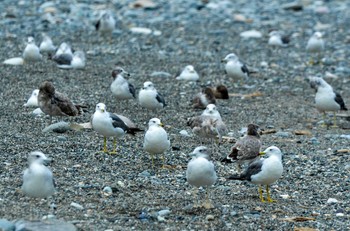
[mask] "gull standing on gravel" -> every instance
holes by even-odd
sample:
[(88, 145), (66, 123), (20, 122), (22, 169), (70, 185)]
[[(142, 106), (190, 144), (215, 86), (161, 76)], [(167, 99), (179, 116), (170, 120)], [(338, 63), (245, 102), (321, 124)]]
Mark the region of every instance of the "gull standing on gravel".
[[(194, 193), (198, 195), (198, 187), (206, 187), (206, 199), (202, 206), (207, 209), (214, 208), (213, 204), (209, 201), (209, 188), (217, 181), (217, 176), (215, 171), (214, 164), (209, 160), (208, 149), (204, 146), (200, 146), (195, 148), (193, 152), (189, 155), (193, 156), (192, 160), (188, 163), (186, 173), (186, 178), (189, 184), (196, 187), (197, 189)], [(194, 207), (199, 207), (198, 198), (196, 198), (197, 202), (194, 203)]]
[(41, 61), (42, 57), (42, 56), (40, 53), (39, 47), (36, 45), (33, 37), (28, 37), (27, 42), (27, 44), (22, 54), (22, 57), (17, 57), (8, 59), (3, 62), (4, 64), (13, 65), (22, 65), (28, 63), (34, 62)]
[(113, 70), (112, 74), (112, 78), (113, 76), (114, 80), (111, 85), (110, 88), (114, 96), (119, 100), (126, 100), (134, 98), (136, 98), (136, 92), (134, 86), (127, 81), (124, 77), (124, 75), (126, 76), (130, 76), (130, 74), (120, 67), (117, 67)]
[(96, 30), (99, 31), (102, 36), (107, 36), (107, 35), (111, 36), (114, 29), (115, 29), (116, 23), (116, 22), (113, 16), (110, 12), (107, 11), (102, 13), (99, 19), (95, 25)]
[[(57, 64), (57, 68), (58, 67), (62, 69), (81, 69), (85, 68), (86, 60), (85, 53), (82, 51), (78, 50), (77, 52), (76, 50), (71, 58), (68, 58), (71, 56), (66, 56), (67, 59), (60, 59), (61, 63), (62, 64)], [(63, 56), (60, 57), (64, 57), (64, 54)]]
[(51, 54), (55, 52), (57, 48), (54, 45), (52, 40), (49, 36), (44, 33), (43, 32), (42, 38), (43, 36), (43, 39), (39, 47), (41, 53), (46, 53)]
[(203, 89), (202, 90), (200, 93), (196, 94), (192, 101), (193, 107), (195, 108), (204, 109), (206, 108), (208, 104), (215, 104), (216, 102), (216, 101), (213, 90), (209, 87), (207, 87)]
[[(98, 103), (96, 106), (96, 110), (91, 119), (92, 128), (97, 132), (104, 136), (104, 143), (103, 152), (111, 154), (117, 154), (117, 148), (116, 139), (123, 137), (127, 133), (133, 135), (137, 132), (142, 131), (141, 129), (134, 127), (130, 127), (117, 115), (106, 111), (106, 105), (102, 103)], [(107, 147), (107, 137), (114, 137), (113, 146), (114, 144), (114, 149), (112, 152), (108, 152)]]
[(241, 81), (247, 79), (250, 73), (246, 65), (240, 61), (238, 57), (233, 53), (229, 53), (222, 61), (223, 62), (225, 62), (225, 70), (228, 76), (234, 80), (238, 80)]
[(333, 111), (333, 119), (334, 117), (333, 127), (337, 127), (336, 118), (336, 112), (340, 110), (344, 110), (346, 111), (348, 110), (345, 105), (344, 101), (339, 93), (334, 92), (332, 86), (328, 84), (325, 80), (319, 77), (309, 77), (310, 85), (312, 88), (316, 89), (315, 101), (316, 107), (323, 115), (323, 122), (322, 126), (326, 126), (326, 112), (329, 111)]
[(55, 90), (55, 88), (51, 82), (45, 81), (39, 86), (38, 103), (39, 107), (45, 114), (50, 115), (50, 124), (53, 116), (76, 116), (81, 114), (83, 109), (86, 108), (85, 106), (73, 104), (67, 96)]
[[(323, 36), (321, 32), (315, 32), (310, 38), (307, 43), (306, 48), (306, 50), (310, 53), (316, 53), (318, 56), (318, 62), (321, 61), (321, 53), (323, 52), (325, 44), (324, 46), (324, 43)], [(314, 64), (314, 62), (312, 58), (310, 60), (310, 64)]]
[(236, 162), (240, 173), (241, 171), (241, 166), (242, 162), (246, 162), (250, 163), (259, 157), (261, 146), (260, 136), (258, 132), (259, 126), (254, 124), (249, 124), (247, 128), (247, 132), (245, 136), (238, 140), (232, 148), (230, 154), (225, 157), (222, 161), (222, 162), (226, 162), (231, 163)]
[(148, 125), (148, 129), (145, 134), (144, 138), (143, 149), (151, 155), (152, 161), (152, 166), (154, 166), (154, 155), (161, 154), (162, 154), (163, 162), (163, 168), (165, 165), (165, 159), (164, 152), (170, 148), (170, 140), (169, 140), (167, 132), (164, 130), (163, 126), (164, 126), (158, 118), (152, 118), (151, 120), (150, 118)]
[(269, 185), (270, 185), (278, 180), (282, 176), (283, 170), (282, 158), (282, 154), (279, 148), (275, 146), (271, 146), (260, 154), (268, 156), (265, 158), (261, 158), (252, 162), (244, 172), (239, 175), (233, 175), (227, 178), (229, 180), (233, 180), (250, 181), (251, 183), (259, 185), (259, 195), (261, 202), (265, 202), (262, 192), (262, 185), (266, 185), (267, 202), (275, 202), (270, 198)]
[(200, 78), (199, 77), (198, 73), (197, 73), (192, 65), (189, 65), (185, 67), (179, 76), (176, 77), (177, 80), (183, 80), (192, 81), (196, 81)]
[(148, 81), (146, 82), (145, 82), (142, 89), (140, 90), (138, 100), (139, 98), (139, 104), (143, 107), (148, 109), (151, 110), (161, 109), (165, 107), (166, 105), (165, 101), (163, 97), (160, 93), (158, 93), (152, 82)]
[(43, 164), (50, 161), (45, 155), (45, 154), (39, 151), (34, 151), (29, 154), (28, 159), (29, 163), (29, 167), (24, 171), (23, 178), (22, 192), (26, 195), (33, 198), (45, 198), (49, 197), (54, 194), (55, 191), (54, 186), (54, 182), (53, 175), (50, 169), (49, 169)]

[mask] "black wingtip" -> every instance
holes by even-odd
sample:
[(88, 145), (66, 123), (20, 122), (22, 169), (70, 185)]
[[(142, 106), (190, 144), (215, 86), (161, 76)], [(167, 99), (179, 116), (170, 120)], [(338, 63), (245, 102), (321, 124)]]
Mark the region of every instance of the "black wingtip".
[(245, 180), (239, 175), (232, 175), (228, 177), (226, 177), (226, 180)]
[(142, 132), (145, 130), (138, 128), (129, 128), (127, 131), (127, 133), (132, 135), (135, 136), (137, 132)]
[(234, 163), (234, 161), (230, 158), (228, 158), (227, 156), (221, 159), (222, 164), (223, 163)]

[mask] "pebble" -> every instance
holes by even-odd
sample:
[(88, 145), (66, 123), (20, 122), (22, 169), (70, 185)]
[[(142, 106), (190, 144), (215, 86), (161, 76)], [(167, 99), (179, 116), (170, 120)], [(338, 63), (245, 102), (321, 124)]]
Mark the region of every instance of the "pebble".
[(152, 175), (146, 170), (138, 174), (138, 176), (146, 177), (150, 177)]
[(36, 116), (40, 116), (44, 114), (40, 108), (37, 108), (32, 111), (32, 115)]
[(77, 209), (82, 210), (85, 208), (81, 205), (77, 203), (73, 202), (71, 202), (70, 206), (71, 206)]
[(172, 75), (170, 73), (161, 71), (154, 71), (156, 72), (152, 72), (150, 76), (153, 77), (161, 77), (165, 78), (172, 77)]
[(67, 137), (63, 136), (57, 136), (58, 141), (62, 141), (63, 142), (67, 141)]
[(46, 127), (41, 131), (44, 133), (53, 132), (60, 133), (64, 133), (72, 129), (70, 128), (69, 123), (61, 121), (62, 122), (58, 122), (50, 125)]
[(152, 33), (152, 30), (148, 28), (140, 27), (133, 27), (129, 29), (131, 30), (130, 31), (133, 33), (139, 34), (143, 34), (148, 35)]
[(5, 231), (15, 231), (15, 225), (11, 222), (5, 219), (0, 219), (0, 230)]
[(112, 188), (108, 186), (107, 186), (103, 188), (103, 192), (107, 195), (111, 195), (113, 192)]
[(206, 216), (206, 220), (209, 221), (214, 220), (215, 216), (214, 218), (214, 215), (209, 214)]
[(338, 203), (338, 200), (334, 198), (330, 198), (327, 200), (327, 204), (331, 204)]
[(339, 217), (343, 217), (344, 215), (344, 213), (336, 213), (336, 216)]
[(245, 31), (240, 33), (240, 35), (241, 37), (246, 39), (253, 38), (260, 38), (262, 37), (262, 33), (256, 30), (248, 30), (250, 31)]
[(162, 217), (166, 216), (171, 213), (171, 210), (167, 209), (162, 210), (158, 211), (158, 215), (160, 216), (164, 216)]
[(187, 137), (191, 137), (191, 136), (186, 130), (182, 130), (179, 132), (182, 136)]
[(236, 211), (232, 211), (231, 210), (230, 215), (236, 217), (234, 216), (238, 216), (238, 213)]

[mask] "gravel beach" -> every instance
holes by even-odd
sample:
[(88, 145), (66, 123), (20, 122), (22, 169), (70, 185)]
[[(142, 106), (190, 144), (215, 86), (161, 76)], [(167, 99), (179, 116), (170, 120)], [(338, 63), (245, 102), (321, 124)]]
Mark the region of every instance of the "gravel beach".
[[(19, 1), (5, 0), (0, 2), (0, 61), (21, 56), (28, 36), (33, 36), (38, 46), (42, 40), (41, 32), (47, 33), (56, 45), (67, 41), (74, 49), (86, 52), (86, 67), (81, 70), (60, 70), (54, 62), (44, 57), (42, 62), (17, 66), (1, 64), (0, 81), (1, 126), (0, 133), (0, 217), (14, 223), (19, 220), (40, 219), (49, 212), (48, 200), (31, 200), (21, 192), (22, 174), (27, 165), (27, 157), (30, 151), (39, 150), (54, 160), (48, 167), (52, 170), (56, 183), (56, 192), (49, 201), (55, 204), (54, 218), (73, 224), (79, 230), (350, 230), (350, 118), (348, 112), (341, 112), (338, 118), (338, 128), (321, 127), (322, 115), (314, 106), (315, 92), (306, 80), (308, 76), (323, 76), (343, 98), (346, 105), (350, 108), (350, 2), (341, 0), (327, 1), (300, 0), (300, 5), (289, 1), (200, 0), (155, 1), (147, 6), (142, 4), (151, 1), (113, 0), (107, 4), (103, 1), (50, 1)], [(217, 107), (229, 130), (229, 135), (237, 139), (243, 135), (240, 131), (250, 123), (258, 124), (263, 131), (261, 138), (263, 149), (275, 144), (283, 152), (284, 175), (270, 187), (275, 203), (261, 203), (258, 196), (258, 187), (248, 182), (227, 181), (226, 177), (236, 172), (236, 165), (220, 163), (220, 159), (229, 153), (233, 144), (226, 140), (214, 150), (209, 142), (205, 144), (213, 151), (211, 157), (219, 178), (210, 191), (214, 209), (193, 208), (193, 187), (186, 182), (186, 167), (190, 158), (189, 153), (201, 144), (186, 125), (187, 118), (203, 113), (191, 107), (190, 100), (205, 86), (226, 85), (231, 95), (230, 100), (217, 100)], [(109, 155), (100, 151), (103, 147), (103, 137), (91, 129), (69, 130), (63, 133), (43, 132), (51, 119), (46, 116), (34, 116), (31, 108), (22, 106), (44, 80), (52, 81), (58, 91), (64, 93), (75, 103), (88, 106), (88, 112), (73, 118), (53, 118), (53, 122), (88, 123), (97, 103), (104, 102), (108, 110), (129, 117), (140, 128), (146, 130), (149, 119), (157, 116), (164, 124), (171, 141), (171, 149), (165, 153), (167, 168), (161, 170), (162, 158), (156, 160), (156, 168), (152, 169), (151, 157), (142, 149), (144, 132), (118, 140), (118, 155)], [(167, 105), (164, 109), (153, 112), (142, 109), (136, 100), (118, 102), (110, 92), (111, 72), (117, 64), (130, 73), (129, 80), (139, 92), (145, 81), (152, 81), (159, 92), (163, 94)], [(255, 72), (243, 83), (233, 82), (225, 73), (222, 59), (233, 51)], [(102, 38), (95, 30), (94, 24), (99, 12), (108, 8), (119, 19), (111, 38)], [(326, 43), (321, 64), (308, 65), (310, 56), (305, 49), (307, 41), (315, 31), (322, 31)], [(267, 45), (268, 34), (271, 29), (277, 29), (292, 37), (288, 47), (274, 48)], [(179, 81), (174, 78), (186, 65), (193, 65), (200, 77), (198, 82)], [(243, 38), (239, 33), (252, 30), (261, 32), (260, 38)], [(186, 130), (192, 137), (181, 136), (180, 130)], [(107, 148), (112, 149), (113, 138), (109, 138)], [(135, 31), (137, 27), (147, 28), (152, 31)], [(200, 190), (200, 196), (204, 199), (204, 190)], [(330, 112), (327, 121), (333, 122)]]

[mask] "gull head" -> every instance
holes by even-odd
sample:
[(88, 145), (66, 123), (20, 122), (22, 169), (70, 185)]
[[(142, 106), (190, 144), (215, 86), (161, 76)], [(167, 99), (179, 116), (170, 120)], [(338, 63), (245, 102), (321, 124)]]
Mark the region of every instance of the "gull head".
[(193, 66), (191, 65), (187, 65), (184, 70), (188, 72), (189, 73), (195, 73), (195, 70)]
[(150, 119), (148, 124), (150, 128), (152, 126), (162, 127), (165, 126), (161, 123), (160, 119), (156, 118), (151, 118), (153, 119)]
[(119, 75), (123, 75), (122, 76), (124, 75), (129, 76), (131, 75), (127, 72), (121, 67), (117, 66), (112, 72), (112, 77), (115, 78)]
[(322, 39), (323, 36), (321, 32), (316, 32), (313, 34), (313, 38), (314, 37), (318, 39)]
[(98, 112), (104, 113), (106, 110), (106, 105), (103, 103), (98, 103), (96, 106), (96, 107), (95, 111)]
[(278, 147), (274, 146), (271, 146), (267, 148), (262, 152), (260, 152), (260, 155), (267, 155), (265, 156), (269, 157), (273, 155), (279, 156), (280, 157), (282, 156), (282, 152), (281, 151)]
[(321, 77), (311, 76), (309, 77), (308, 78), (311, 89), (312, 88), (317, 90), (319, 86), (320, 87), (323, 87), (327, 85), (327, 84)]
[(39, 88), (39, 92), (43, 92), (42, 93), (47, 95), (49, 96), (53, 96), (55, 93), (55, 88), (52, 83), (48, 81), (44, 81), (40, 86)]
[(30, 153), (28, 157), (29, 164), (36, 163), (40, 164), (44, 164), (50, 162), (51, 160), (45, 156), (45, 154), (40, 151), (34, 151)]
[(145, 83), (144, 81), (143, 88), (145, 90), (153, 90), (154, 88), (154, 86), (152, 82), (148, 81), (146, 81)]
[(258, 130), (259, 130), (259, 126), (255, 124), (249, 124), (247, 128), (247, 134), (250, 135), (257, 136), (259, 135)]
[(27, 42), (29, 44), (34, 44), (34, 42), (35, 42), (33, 37), (29, 36), (31, 37), (28, 37)]
[(270, 37), (274, 36), (278, 36), (281, 37), (281, 35), (279, 31), (274, 30), (270, 32), (269, 35)]
[(222, 62), (237, 61), (238, 59), (238, 57), (233, 53), (231, 53), (227, 55), (222, 61)]
[(37, 97), (39, 93), (39, 89), (35, 89), (34, 91), (33, 89), (32, 95), (33, 97)]
[(209, 158), (208, 152), (208, 148), (204, 146), (198, 146), (200, 147), (196, 147), (192, 153), (190, 153), (190, 156), (198, 158), (199, 157), (203, 157), (207, 159)]
[(206, 108), (203, 113), (203, 115), (213, 116), (217, 117), (221, 117), (219, 112), (218, 112), (217, 108), (215, 104), (208, 104)]

